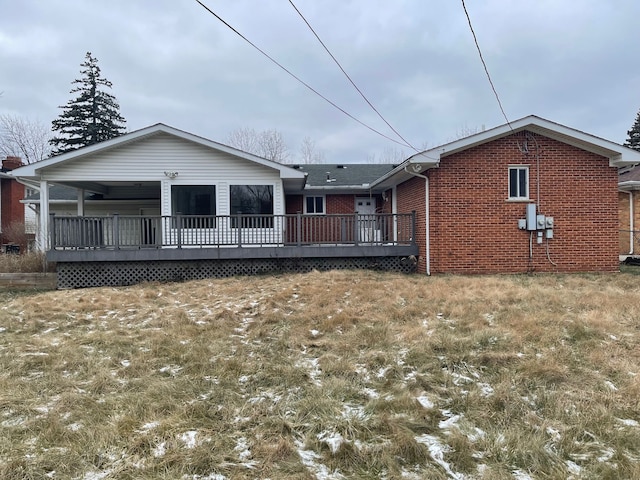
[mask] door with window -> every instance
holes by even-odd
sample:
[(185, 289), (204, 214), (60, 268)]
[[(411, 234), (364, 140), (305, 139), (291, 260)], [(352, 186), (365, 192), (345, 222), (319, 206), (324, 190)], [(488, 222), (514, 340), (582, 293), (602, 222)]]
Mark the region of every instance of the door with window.
[(380, 232), (377, 228), (376, 215), (376, 199), (373, 197), (355, 197), (355, 210), (357, 213), (357, 220), (356, 231), (358, 235), (358, 241), (364, 243), (380, 242)]

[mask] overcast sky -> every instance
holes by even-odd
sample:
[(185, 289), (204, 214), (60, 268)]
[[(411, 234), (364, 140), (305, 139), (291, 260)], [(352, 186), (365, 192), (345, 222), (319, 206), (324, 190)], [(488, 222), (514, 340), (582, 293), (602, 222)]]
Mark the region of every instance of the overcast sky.
[[(222, 143), (237, 128), (274, 129), (283, 134), (294, 161), (304, 137), (311, 138), (328, 162), (362, 162), (401, 147), (407, 156), (414, 152), (370, 131), (323, 100), (271, 62), (193, 0), (0, 0), (0, 114), (16, 115), (48, 125), (61, 113), (60, 107), (73, 97), (68, 93), (88, 50), (97, 58), (104, 77), (113, 82), (112, 94), (117, 98), (130, 131), (161, 122)], [(640, 4), (639, 0), (539, 0), (532, 2), (509, 0), (465, 0), (486, 63), (509, 121), (533, 114), (622, 144), (640, 108), (640, 62), (638, 58)], [(414, 147), (437, 146), (471, 130), (494, 127), (506, 123), (481, 64), (460, 0), (295, 0), (293, 2), (360, 89), (383, 116)], [(287, 0), (201, 0), (229, 24), (305, 82), (359, 120), (390, 137), (398, 138), (356, 92)]]

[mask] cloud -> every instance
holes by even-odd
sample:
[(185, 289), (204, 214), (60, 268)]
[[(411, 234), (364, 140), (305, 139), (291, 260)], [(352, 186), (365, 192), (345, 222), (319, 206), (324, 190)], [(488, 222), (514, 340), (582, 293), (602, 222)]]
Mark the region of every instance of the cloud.
[[(70, 99), (71, 80), (78, 77), (85, 52), (90, 50), (98, 60), (104, 76), (113, 82), (113, 91), (131, 130), (161, 122), (222, 142), (234, 128), (278, 129), (295, 153), (304, 137), (311, 137), (329, 162), (360, 161), (397, 145), (354, 122), (292, 78), (193, 1), (184, 0), (87, 2), (79, 0), (23, 0), (5, 5), (0, 23), (0, 113), (20, 114), (49, 124), (60, 112), (58, 108)], [(466, 3), (477, 37), (495, 86), (510, 120), (533, 114), (618, 142), (623, 142), (640, 106), (638, 91), (640, 67), (633, 57), (640, 6), (636, 0), (621, 0), (614, 5), (590, 0), (522, 2), (490, 0)], [(447, 0), (432, 1), (298, 0), (296, 5), (361, 90), (390, 124), (414, 145), (435, 144), (453, 138), (458, 130), (497, 126), (505, 122), (481, 64), (461, 4)], [(354, 116), (389, 136), (395, 135), (356, 92), (288, 2), (239, 0), (232, 2), (204, 2), (231, 25), (301, 79)]]

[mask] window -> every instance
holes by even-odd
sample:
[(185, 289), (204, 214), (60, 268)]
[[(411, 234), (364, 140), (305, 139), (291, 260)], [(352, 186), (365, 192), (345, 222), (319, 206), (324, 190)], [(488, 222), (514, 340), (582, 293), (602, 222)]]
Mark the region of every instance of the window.
[(216, 214), (216, 201), (215, 186), (211, 185), (179, 185), (171, 187), (172, 211), (174, 215), (193, 216), (210, 216), (213, 218), (184, 219), (182, 225), (187, 228), (212, 228), (214, 225), (214, 217)]
[(517, 167), (509, 167), (509, 199), (528, 199), (528, 176), (529, 168), (526, 166), (519, 166)]
[(303, 213), (310, 214), (325, 214), (325, 196), (305, 196), (305, 212)]
[(274, 210), (273, 197), (273, 185), (230, 185), (230, 201), (232, 220), (232, 228), (237, 228), (237, 214), (248, 215), (267, 216), (269, 217), (254, 217), (244, 218), (242, 227), (255, 228), (273, 228), (273, 214)]

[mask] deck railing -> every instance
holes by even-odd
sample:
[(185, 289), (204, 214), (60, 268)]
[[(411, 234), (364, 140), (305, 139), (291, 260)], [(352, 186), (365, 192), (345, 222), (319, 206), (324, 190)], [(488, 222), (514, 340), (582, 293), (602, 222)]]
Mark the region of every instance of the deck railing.
[(413, 212), (405, 214), (387, 214), (305, 215), (301, 214), (267, 215), (200, 216), (194, 215), (159, 216), (133, 216), (116, 214), (111, 216), (82, 216), (76, 217), (50, 215), (50, 244), (52, 249), (103, 248), (107, 249), (170, 248), (202, 248), (260, 246), (297, 246), (318, 245), (331, 246), (360, 245), (416, 245), (416, 216)]

